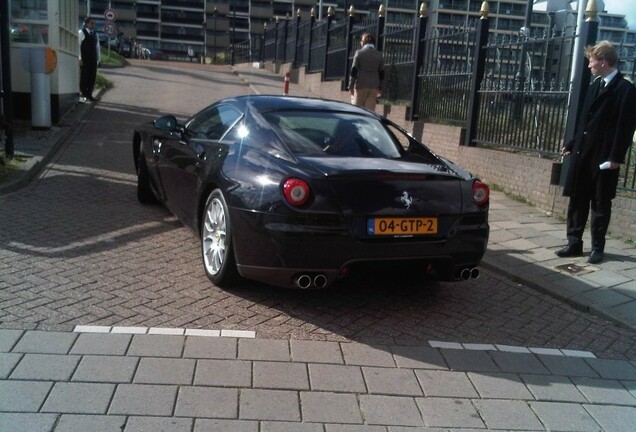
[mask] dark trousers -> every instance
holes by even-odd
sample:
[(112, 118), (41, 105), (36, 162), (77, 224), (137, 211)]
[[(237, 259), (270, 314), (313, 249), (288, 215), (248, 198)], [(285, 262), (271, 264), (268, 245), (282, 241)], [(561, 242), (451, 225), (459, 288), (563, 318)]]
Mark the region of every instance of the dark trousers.
[(570, 198), (567, 215), (567, 232), (568, 244), (578, 244), (582, 243), (582, 237), (591, 207), (591, 228), (592, 250), (604, 251), (605, 239), (611, 215), (611, 210), (612, 200), (595, 193), (595, 188), (589, 188), (580, 192)]
[(97, 68), (96, 64), (89, 65), (85, 63), (80, 69), (80, 91), (83, 96), (88, 98), (93, 96), (92, 95), (96, 79)]

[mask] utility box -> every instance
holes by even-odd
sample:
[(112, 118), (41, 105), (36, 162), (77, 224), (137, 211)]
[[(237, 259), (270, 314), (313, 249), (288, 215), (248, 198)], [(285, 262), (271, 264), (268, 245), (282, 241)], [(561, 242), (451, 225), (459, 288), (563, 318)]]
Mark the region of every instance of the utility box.
[(50, 75), (57, 68), (57, 56), (54, 50), (45, 46), (39, 46), (35, 47), (24, 47), (22, 50), (21, 61), (23, 69), (30, 73), (31, 93), (31, 117), (33, 129), (48, 129), (52, 126), (51, 115), (51, 92)]

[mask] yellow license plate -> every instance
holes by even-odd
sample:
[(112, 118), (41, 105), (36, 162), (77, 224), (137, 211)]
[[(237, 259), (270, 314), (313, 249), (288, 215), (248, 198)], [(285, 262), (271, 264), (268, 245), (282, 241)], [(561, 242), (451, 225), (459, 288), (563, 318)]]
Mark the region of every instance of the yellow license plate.
[(430, 234), (437, 234), (438, 230), (438, 218), (369, 218), (367, 225), (367, 235), (407, 235)]

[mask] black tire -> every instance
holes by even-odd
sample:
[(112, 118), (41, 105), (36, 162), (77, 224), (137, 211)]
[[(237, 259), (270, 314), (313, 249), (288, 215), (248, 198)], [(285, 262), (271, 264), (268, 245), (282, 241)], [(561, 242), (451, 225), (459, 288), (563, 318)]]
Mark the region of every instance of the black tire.
[(138, 159), (137, 170), (137, 197), (139, 202), (145, 204), (154, 204), (158, 202), (156, 197), (150, 186), (148, 168), (143, 154), (140, 154)]
[(203, 212), (200, 233), (202, 256), (204, 268), (207, 276), (216, 286), (223, 287), (231, 286), (240, 279), (237, 268), (233, 248), (232, 233), (228, 207), (221, 191), (217, 188), (209, 195)]

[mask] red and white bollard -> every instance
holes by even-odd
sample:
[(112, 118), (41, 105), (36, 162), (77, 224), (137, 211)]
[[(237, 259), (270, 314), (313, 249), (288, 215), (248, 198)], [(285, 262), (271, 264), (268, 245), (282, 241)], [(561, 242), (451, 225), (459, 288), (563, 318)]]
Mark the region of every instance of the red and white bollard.
[(284, 78), (284, 95), (288, 95), (289, 91), (290, 76), (290, 72), (286, 72)]

